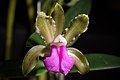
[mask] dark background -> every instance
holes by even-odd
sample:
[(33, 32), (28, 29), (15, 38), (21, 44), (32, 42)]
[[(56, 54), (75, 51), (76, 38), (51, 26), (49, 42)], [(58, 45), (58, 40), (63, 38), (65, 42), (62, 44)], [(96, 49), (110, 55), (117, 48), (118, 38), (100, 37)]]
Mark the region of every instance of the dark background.
[[(90, 22), (89, 27), (87, 32), (81, 35), (81, 36), (78, 40), (73, 46), (77, 48), (86, 54), (91, 53), (101, 53), (110, 54), (118, 56), (120, 56), (120, 49), (119, 51), (120, 41), (119, 37), (120, 31), (119, 32), (120, 22), (120, 0), (92, 0), (92, 6), (91, 11), (89, 15), (90, 19)], [(14, 26), (13, 37), (12, 49), (11, 51), (13, 56), (12, 57), (12, 58), (17, 59), (17, 58), (19, 59), (23, 58), (28, 49), (28, 48), (25, 47), (25, 42), (31, 33), (30, 32), (30, 26), (31, 26), (29, 22), (27, 12), (27, 8), (25, 2), (25, 0), (17, 0), (17, 4), (16, 9)], [(118, 69), (112, 69), (112, 70), (94, 71), (81, 76), (81, 75), (77, 73), (75, 74), (70, 74), (66, 76), (66, 79), (69, 80), (109, 80), (119, 80), (119, 74), (120, 70)], [(6, 35), (6, 23), (8, 6), (9, 0), (0, 0), (0, 60), (4, 60)], [(34, 6), (36, 6), (36, 2), (38, 2), (35, 0), (34, 2)], [(34, 20), (35, 22), (35, 17)]]
[(120, 57), (119, 42), (120, 44), (119, 39), (120, 41), (119, 37), (120, 31), (119, 32), (120, 23), (119, 25), (120, 19), (119, 21), (120, 17), (120, 1), (118, 0), (92, 0), (92, 6), (90, 16), (89, 14), (90, 20), (90, 24), (87, 32), (82, 35), (79, 39), (77, 43), (74, 45), (79, 48), (81, 47), (82, 50), (86, 52), (84, 53), (93, 52), (98, 52), (110, 54), (117, 55), (119, 55)]

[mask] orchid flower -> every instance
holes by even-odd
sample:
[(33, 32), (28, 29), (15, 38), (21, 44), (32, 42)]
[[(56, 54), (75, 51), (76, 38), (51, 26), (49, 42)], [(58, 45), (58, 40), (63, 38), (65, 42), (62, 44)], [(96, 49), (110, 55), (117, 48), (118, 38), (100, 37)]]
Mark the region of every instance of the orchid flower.
[(53, 10), (52, 11), (51, 15), (47, 16), (44, 12), (38, 12), (38, 14), (36, 20), (36, 32), (44, 39), (45, 43), (45, 45), (37, 45), (32, 47), (27, 53), (24, 58), (22, 66), (23, 74), (26, 75), (34, 68), (38, 60), (38, 56), (45, 57), (43, 61), (45, 66), (49, 72), (61, 73), (65, 75), (67, 75), (73, 66), (75, 66), (79, 73), (83, 74), (89, 71), (89, 64), (86, 58), (82, 53), (82, 52), (77, 49), (73, 48), (68, 48), (69, 45), (75, 40), (77, 39), (75, 38), (79, 36), (88, 29), (89, 19), (87, 15), (85, 14), (80, 14), (72, 20), (69, 28), (66, 28), (64, 31), (64, 12), (61, 6), (57, 2)]

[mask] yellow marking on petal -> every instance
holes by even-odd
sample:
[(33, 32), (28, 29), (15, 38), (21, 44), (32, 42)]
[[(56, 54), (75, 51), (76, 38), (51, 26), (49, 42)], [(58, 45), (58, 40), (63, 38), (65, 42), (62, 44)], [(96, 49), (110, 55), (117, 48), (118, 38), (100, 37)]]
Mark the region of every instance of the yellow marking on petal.
[(77, 39), (75, 38), (74, 36), (73, 40)]
[(65, 28), (65, 31), (69, 30), (67, 29), (69, 28)]
[(80, 34), (77, 35), (80, 36)]
[(44, 39), (44, 38), (41, 34), (41, 38)]

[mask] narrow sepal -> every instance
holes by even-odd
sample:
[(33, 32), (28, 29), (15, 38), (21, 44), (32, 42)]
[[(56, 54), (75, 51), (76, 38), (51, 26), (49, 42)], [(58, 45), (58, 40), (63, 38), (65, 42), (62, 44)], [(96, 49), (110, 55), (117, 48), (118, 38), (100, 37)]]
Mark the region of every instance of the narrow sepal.
[(41, 45), (37, 45), (37, 46), (32, 47), (27, 53), (24, 58), (23, 60), (22, 67), (22, 72), (25, 77), (30, 71), (31, 73), (31, 71), (35, 66), (39, 58), (39, 56), (44, 57), (45, 56), (45, 52), (43, 51), (47, 48), (46, 47)]
[(64, 36), (66, 39), (69, 45), (70, 42), (75, 40), (77, 36), (79, 36), (87, 30), (89, 22), (89, 18), (88, 15), (84, 14), (82, 14), (78, 15), (76, 18), (75, 16), (75, 20), (74, 18), (71, 22), (70, 28), (66, 29), (68, 28), (64, 29), (66, 30), (65, 36)]
[(68, 48), (68, 55), (72, 57), (73, 59), (74, 57), (75, 62), (75, 66), (80, 74), (84, 74), (89, 71), (89, 65), (88, 61), (84, 55), (82, 54), (83, 53), (78, 50), (74, 48)]
[(62, 34), (64, 26), (64, 19), (65, 21), (64, 15), (64, 11), (61, 5), (57, 3), (56, 3), (55, 7), (54, 7), (52, 15), (54, 20), (55, 20), (56, 27), (56, 31), (55, 36), (60, 35), (58, 34)]

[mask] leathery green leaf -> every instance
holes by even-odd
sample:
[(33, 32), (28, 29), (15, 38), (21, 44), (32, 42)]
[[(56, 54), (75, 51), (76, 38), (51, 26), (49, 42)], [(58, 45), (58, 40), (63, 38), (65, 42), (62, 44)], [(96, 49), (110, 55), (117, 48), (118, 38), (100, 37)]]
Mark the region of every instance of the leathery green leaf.
[(100, 53), (90, 53), (85, 55), (88, 60), (89, 60), (90, 66), (90, 71), (101, 70), (112, 69), (116, 68), (120, 68), (120, 57), (118, 56), (108, 54)]
[(73, 59), (74, 57), (75, 62), (75, 66), (80, 74), (84, 74), (88, 72), (89, 70), (89, 64), (86, 58), (83, 54), (81, 54), (83, 53), (78, 50), (74, 48), (68, 48), (68, 55), (72, 57)]
[(45, 51), (46, 47), (41, 45), (37, 45), (37, 46), (32, 47), (27, 53), (24, 58), (23, 60), (22, 67), (22, 71), (23, 75), (25, 75), (26, 76), (30, 71), (31, 73), (31, 71), (35, 66), (38, 60), (39, 56), (43, 57), (45, 54), (44, 49)]
[(67, 44), (70, 44), (71, 41), (74, 41), (77, 36), (79, 36), (87, 30), (89, 22), (89, 18), (88, 15), (84, 14), (79, 14), (76, 18), (75, 16), (75, 20), (74, 18), (71, 23), (70, 28), (66, 28), (65, 31), (66, 29), (66, 33), (64, 37), (66, 38), (67, 42)]
[(64, 26), (64, 19), (65, 21), (64, 16), (64, 11), (61, 5), (57, 3), (56, 4), (53, 11), (52, 16), (53, 14), (53, 18), (55, 21), (56, 27), (56, 31), (55, 36), (60, 35), (58, 34), (62, 34)]
[(26, 47), (32, 47), (37, 44), (38, 46), (38, 44), (41, 45), (45, 45), (44, 39), (42, 39), (42, 38), (38, 33), (34, 32), (28, 39), (26, 42)]
[(80, 0), (71, 0), (68, 4), (67, 2), (67, 6), (69, 6), (73, 7), (73, 5), (74, 5)]
[(55, 28), (55, 21), (51, 18), (53, 17), (47, 16), (46, 15), (44, 12), (38, 12), (38, 14), (36, 20), (36, 32), (38, 32), (45, 40), (48, 44), (52, 42), (54, 38)]

